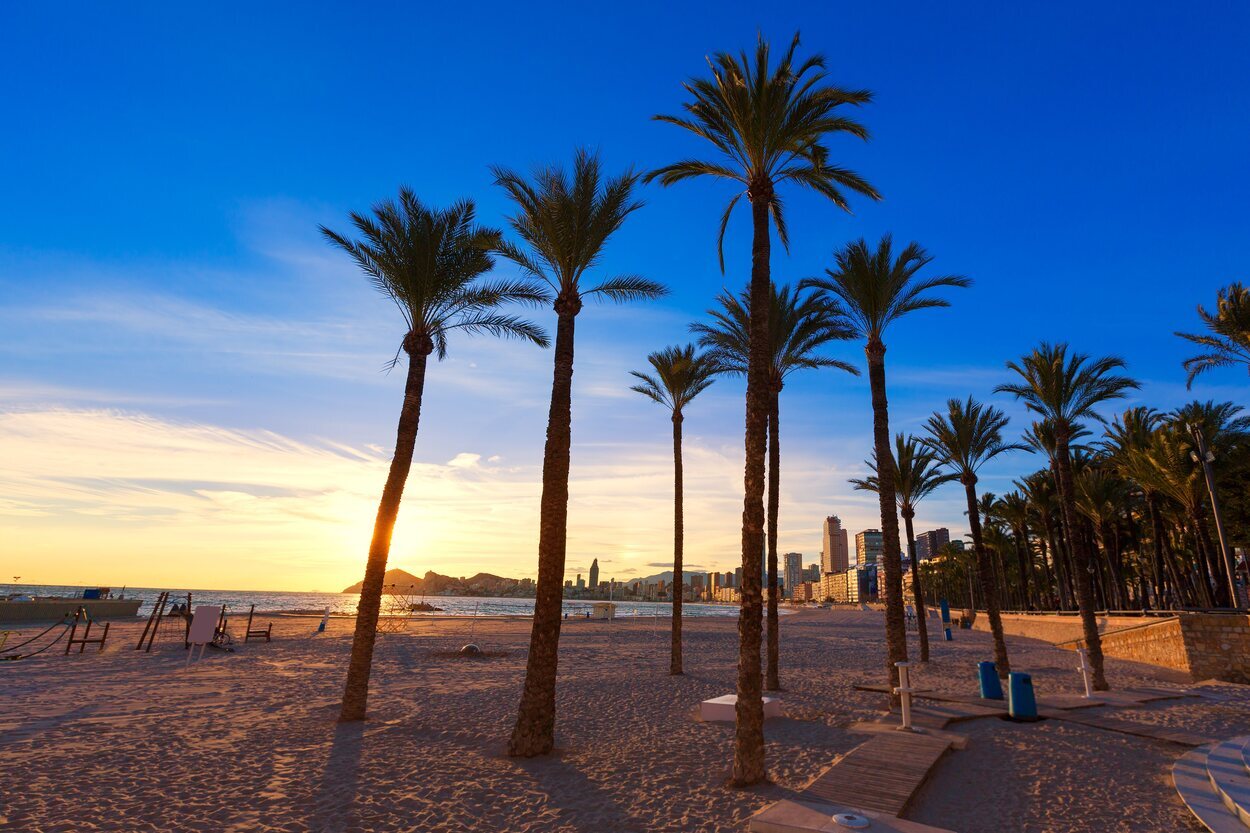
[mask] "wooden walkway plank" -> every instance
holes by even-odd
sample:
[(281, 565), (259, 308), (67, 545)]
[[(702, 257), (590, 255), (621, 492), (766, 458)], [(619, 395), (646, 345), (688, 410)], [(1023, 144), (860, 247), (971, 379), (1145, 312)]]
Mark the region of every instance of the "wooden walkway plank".
[(1040, 716), (1149, 739), (1160, 740), (1193, 747), (1214, 743), (1215, 739), (1184, 730), (1116, 718), (1101, 714), (1091, 713), (1076, 714), (1069, 711), (1039, 710)]
[(951, 741), (922, 734), (897, 732), (878, 734), (846, 755), (814, 780), (800, 795), (849, 807), (900, 815), (934, 766), (951, 745)]

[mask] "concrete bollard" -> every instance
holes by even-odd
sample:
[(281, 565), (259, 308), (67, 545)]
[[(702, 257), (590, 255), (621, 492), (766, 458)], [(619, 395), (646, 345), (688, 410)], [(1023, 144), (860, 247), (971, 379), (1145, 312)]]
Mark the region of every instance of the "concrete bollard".
[(978, 664), (980, 695), (982, 699), (1003, 700), (1004, 696), (1001, 684), (996, 671), (996, 664), (991, 661), (983, 661)]
[(1036, 701), (1030, 674), (1017, 672), (1009, 672), (1008, 691), (1009, 714), (1014, 720), (1029, 721), (1038, 720)]

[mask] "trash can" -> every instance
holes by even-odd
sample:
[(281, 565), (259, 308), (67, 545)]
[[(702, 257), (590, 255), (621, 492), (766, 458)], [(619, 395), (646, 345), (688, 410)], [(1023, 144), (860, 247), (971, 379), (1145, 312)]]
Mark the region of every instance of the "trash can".
[(997, 675), (995, 662), (989, 661), (983, 661), (978, 664), (978, 670), (980, 690), (980, 695), (982, 699), (1003, 700), (1004, 696), (1000, 681)]
[(1030, 674), (1018, 672), (1010, 672), (1008, 683), (1008, 694), (1009, 714), (1014, 720), (1029, 721), (1039, 720), (1033, 687)]

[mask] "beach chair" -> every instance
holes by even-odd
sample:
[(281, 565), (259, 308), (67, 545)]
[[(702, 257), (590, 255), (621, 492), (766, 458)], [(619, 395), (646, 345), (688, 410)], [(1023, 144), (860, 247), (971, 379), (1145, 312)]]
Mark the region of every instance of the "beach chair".
[(250, 606), (245, 636), (245, 643), (254, 638), (259, 639), (263, 638), (267, 642), (271, 642), (271, 635), (272, 623), (268, 623), (263, 629), (259, 628), (253, 628), (253, 620), (255, 605)]

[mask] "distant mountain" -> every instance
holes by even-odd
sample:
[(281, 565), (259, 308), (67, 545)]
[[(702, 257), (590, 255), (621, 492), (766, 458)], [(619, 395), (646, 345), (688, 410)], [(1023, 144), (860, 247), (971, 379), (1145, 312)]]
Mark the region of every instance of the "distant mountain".
[[(673, 570), (669, 570), (650, 576), (622, 580), (623, 584), (631, 585), (635, 582), (639, 582), (643, 584), (654, 584), (662, 580), (667, 584), (671, 582), (673, 577)], [(689, 571), (683, 570), (684, 583), (688, 584), (691, 577), (696, 575), (705, 576), (708, 571)]]
[[(534, 596), (533, 581), (508, 578), (481, 572), (469, 578), (444, 576), (429, 570), (422, 578), (401, 569), (396, 568), (385, 571), (383, 583), (384, 591), (391, 590), (409, 594), (464, 596), (519, 597)], [(342, 593), (360, 593), (363, 581), (343, 589)]]

